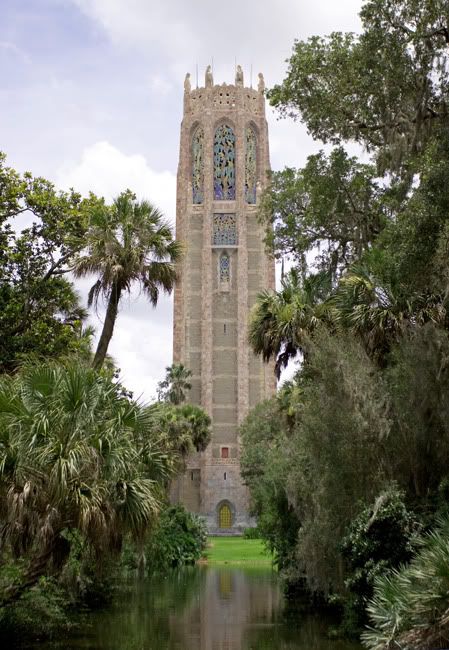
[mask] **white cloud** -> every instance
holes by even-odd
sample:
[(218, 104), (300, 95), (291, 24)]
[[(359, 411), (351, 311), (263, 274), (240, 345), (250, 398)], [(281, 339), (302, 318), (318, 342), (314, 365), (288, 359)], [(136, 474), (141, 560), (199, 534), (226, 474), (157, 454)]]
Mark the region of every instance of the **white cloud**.
[(224, 5), (214, 6), (207, 0), (173, 0), (163, 3), (146, 0), (72, 0), (82, 11), (100, 25), (115, 44), (137, 49), (145, 53), (156, 55), (159, 60), (164, 60), (176, 78), (180, 79), (189, 69), (193, 74), (195, 63), (200, 65), (200, 83), (203, 79), (204, 69), (214, 57), (216, 78), (225, 81), (233, 74), (235, 56), (249, 77), (250, 65), (254, 63), (254, 73), (263, 70), (270, 84), (276, 82), (284, 69), (284, 61), (288, 57), (295, 38), (305, 38), (313, 34), (324, 34), (333, 31), (358, 31), (360, 23), (357, 15), (361, 5), (361, 0), (317, 0), (313, 3), (297, 0), (266, 0), (262, 3), (258, 0), (230, 0)]
[(66, 189), (72, 187), (83, 194), (92, 191), (110, 201), (122, 191), (128, 188), (135, 192), (139, 199), (148, 199), (158, 207), (173, 224), (175, 219), (176, 189), (176, 177), (169, 171), (156, 172), (149, 165), (143, 155), (137, 154), (126, 155), (108, 142), (102, 141), (88, 147), (83, 151), (80, 162), (74, 163), (68, 163), (60, 168), (56, 176), (56, 186)]
[(164, 77), (159, 74), (155, 74), (150, 76), (149, 83), (151, 91), (156, 94), (161, 95), (165, 95), (169, 93), (173, 90), (173, 83), (169, 81), (166, 77)]
[(28, 54), (24, 50), (20, 48), (15, 44), (9, 41), (0, 40), (0, 50), (11, 53), (15, 56), (22, 60), (23, 63), (30, 64), (31, 60)]
[[(138, 396), (142, 395), (148, 401), (155, 393), (157, 382), (163, 378), (165, 369), (172, 361), (172, 298), (162, 295), (156, 308), (152, 308), (146, 299), (136, 292), (122, 300), (109, 350), (120, 370), (124, 384)], [(108, 142), (98, 142), (84, 150), (79, 162), (65, 165), (56, 175), (56, 186), (63, 188), (73, 187), (82, 193), (92, 191), (103, 196), (109, 201), (121, 191), (129, 187), (140, 198), (148, 198), (168, 217), (174, 220), (176, 183), (174, 175), (169, 172), (154, 172), (142, 155), (126, 155)], [(92, 309), (90, 321), (96, 329), (97, 340), (103, 327), (104, 309), (100, 307), (97, 314)], [(96, 278), (74, 282), (85, 304), (88, 290)]]

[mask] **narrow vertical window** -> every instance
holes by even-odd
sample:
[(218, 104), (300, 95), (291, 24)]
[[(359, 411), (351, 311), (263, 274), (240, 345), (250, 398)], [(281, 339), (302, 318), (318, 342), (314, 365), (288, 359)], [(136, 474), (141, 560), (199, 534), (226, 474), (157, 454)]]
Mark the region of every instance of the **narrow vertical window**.
[(217, 200), (235, 200), (235, 136), (233, 130), (230, 126), (223, 124), (216, 129), (214, 137), (214, 198)]
[(219, 275), (220, 283), (229, 282), (230, 278), (230, 259), (228, 254), (225, 252), (220, 255), (219, 271)]
[(202, 127), (198, 127), (194, 133), (192, 141), (192, 193), (193, 195), (192, 200), (194, 204), (202, 204), (204, 199), (204, 132)]
[(253, 128), (250, 126), (246, 128), (245, 135), (246, 146), (245, 155), (245, 199), (248, 204), (255, 204), (256, 202), (257, 165), (257, 141), (256, 134)]
[(228, 473), (224, 472), (224, 480), (227, 480), (227, 474)]

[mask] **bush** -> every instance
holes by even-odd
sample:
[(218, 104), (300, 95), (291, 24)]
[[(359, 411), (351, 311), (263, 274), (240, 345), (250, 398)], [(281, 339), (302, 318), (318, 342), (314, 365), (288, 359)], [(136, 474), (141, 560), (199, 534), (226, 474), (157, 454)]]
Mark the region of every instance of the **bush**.
[(0, 640), (12, 642), (11, 648), (18, 639), (35, 638), (49, 638), (65, 629), (72, 627), (69, 611), (70, 601), (65, 591), (53, 578), (41, 578), (38, 584), (24, 593), (21, 599), (16, 601), (13, 605), (0, 609)]
[(249, 528), (245, 528), (243, 532), (243, 537), (246, 539), (260, 539), (261, 535), (258, 527), (253, 527)]
[(199, 517), (186, 511), (182, 505), (169, 506), (161, 515), (157, 526), (145, 548), (145, 556), (149, 572), (164, 572), (172, 568), (188, 564), (194, 564), (201, 556), (206, 545), (207, 533), (204, 521)]
[(424, 536), (421, 548), (409, 565), (391, 571), (375, 578), (374, 595), (367, 608), (372, 626), (361, 635), (364, 645), (372, 650), (381, 650), (392, 647), (417, 650), (446, 646), (449, 632), (449, 518), (441, 520), (438, 528)]
[(377, 497), (373, 506), (366, 507), (351, 523), (341, 545), (342, 554), (347, 564), (347, 576), (345, 584), (350, 593), (346, 606), (345, 619), (346, 628), (355, 628), (363, 624), (366, 619), (365, 609), (368, 600), (372, 597), (375, 577), (385, 573), (386, 569), (397, 568), (401, 563), (410, 561), (417, 544), (417, 532), (419, 527), (411, 513), (407, 509), (404, 503), (404, 494), (393, 487)]

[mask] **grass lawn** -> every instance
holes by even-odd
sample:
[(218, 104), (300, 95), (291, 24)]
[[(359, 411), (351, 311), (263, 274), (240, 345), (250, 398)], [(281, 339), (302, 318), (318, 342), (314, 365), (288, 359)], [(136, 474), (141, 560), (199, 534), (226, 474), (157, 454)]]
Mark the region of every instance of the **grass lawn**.
[(271, 565), (272, 557), (265, 549), (262, 541), (257, 539), (245, 539), (241, 537), (209, 537), (208, 546), (204, 553), (205, 559), (209, 565), (231, 564), (242, 565)]

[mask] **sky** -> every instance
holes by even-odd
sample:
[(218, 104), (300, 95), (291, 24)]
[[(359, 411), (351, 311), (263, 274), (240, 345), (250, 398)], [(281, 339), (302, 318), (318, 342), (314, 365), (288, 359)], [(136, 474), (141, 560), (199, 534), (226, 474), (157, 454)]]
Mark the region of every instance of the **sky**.
[[(232, 0), (215, 4), (205, 0), (0, 0), (0, 149), (6, 153), (9, 166), (51, 179), (60, 190), (72, 187), (83, 194), (92, 191), (110, 200), (127, 187), (157, 205), (171, 222), (175, 221), (175, 192), (184, 76), (190, 71), (194, 84), (198, 65), (200, 86), (204, 84), (204, 68), (213, 61), (215, 83), (233, 83), (236, 60), (243, 68), (246, 86), (250, 84), (251, 67), (255, 86), (258, 72), (263, 72), (267, 87), (283, 81), (294, 40), (337, 31), (360, 31), (359, 11), (363, 0)], [(136, 293), (123, 301), (109, 350), (121, 371), (123, 383), (138, 396), (150, 401), (172, 358), (172, 297), (162, 297), (155, 309)], [(308, 155), (320, 149), (300, 123), (279, 119), (267, 106), (272, 169), (303, 165)], [(75, 282), (84, 303), (92, 280)], [(102, 325), (103, 309), (90, 317), (99, 335)]]

